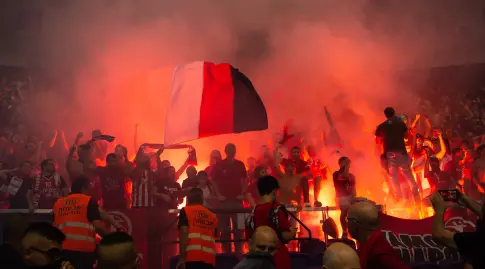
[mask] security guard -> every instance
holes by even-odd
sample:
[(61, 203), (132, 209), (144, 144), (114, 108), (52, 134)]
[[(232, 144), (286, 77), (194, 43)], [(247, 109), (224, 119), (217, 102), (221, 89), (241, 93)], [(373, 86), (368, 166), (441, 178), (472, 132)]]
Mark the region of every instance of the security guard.
[(181, 210), (179, 218), (180, 256), (178, 265), (178, 269), (211, 269), (215, 268), (216, 257), (215, 238), (217, 223), (217, 219), (216, 215), (203, 206), (203, 193), (201, 189), (197, 188), (193, 188), (189, 193), (187, 197), (187, 205)]
[(90, 196), (91, 190), (91, 186), (89, 178), (84, 176), (79, 176), (73, 183), (71, 187), (71, 194), (66, 197), (61, 198), (57, 200), (54, 206), (54, 226), (61, 230), (65, 234), (66, 238), (63, 244), (63, 251), (62, 256), (63, 260), (68, 261), (77, 269), (92, 269), (95, 262), (96, 231), (102, 235), (107, 234), (106, 229), (102, 223), (97, 201)]

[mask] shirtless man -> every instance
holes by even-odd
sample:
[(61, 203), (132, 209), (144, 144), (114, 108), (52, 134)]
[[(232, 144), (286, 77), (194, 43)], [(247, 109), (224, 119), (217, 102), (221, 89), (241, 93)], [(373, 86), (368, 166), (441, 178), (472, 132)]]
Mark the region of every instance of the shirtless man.
[(284, 167), (284, 172), (281, 168), (281, 164), (282, 160), (281, 155), (279, 151), (280, 146), (276, 146), (273, 153), (274, 163), (274, 170), (277, 176), (279, 183), (280, 187), (280, 191), (279, 202), (282, 204), (292, 206), (296, 204), (300, 201), (299, 184), (303, 176), (300, 174), (296, 173), (296, 167), (289, 161)]

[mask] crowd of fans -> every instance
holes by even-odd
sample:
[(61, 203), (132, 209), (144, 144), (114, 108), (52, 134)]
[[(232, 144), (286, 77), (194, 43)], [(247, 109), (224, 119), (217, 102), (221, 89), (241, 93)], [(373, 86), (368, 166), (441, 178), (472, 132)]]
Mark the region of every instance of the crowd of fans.
[[(70, 145), (62, 130), (54, 130), (49, 138), (35, 131), (22, 116), (28, 103), (24, 90), (32, 86), (30, 79), (21, 82), (2, 79), (0, 101), (1, 125), (0, 142), (0, 207), (6, 209), (52, 209), (57, 199), (69, 195), (72, 181), (84, 176), (90, 179), (90, 194), (99, 205), (100, 219), (116, 228), (123, 228), (105, 212), (133, 208), (155, 209), (152, 213), (162, 216), (154, 219), (148, 229), (149, 237), (161, 237), (165, 242), (177, 240), (174, 223), (178, 217), (168, 213), (169, 209), (177, 208), (191, 189), (198, 188), (202, 190), (205, 207), (234, 210), (256, 205), (255, 201), (266, 195), (267, 201), (271, 202), (273, 189), (262, 192), (257, 180), (270, 174), (278, 178), (279, 202), (289, 207), (300, 205), (310, 207), (309, 187), (314, 184), (314, 206), (322, 206), (318, 200), (321, 181), (330, 175), (328, 167), (320, 158), (319, 149), (312, 145), (302, 145), (302, 138), (293, 136), (285, 130), (281, 141), (275, 144), (288, 148), (288, 158), (282, 158), (280, 146), (271, 149), (264, 145), (259, 156), (242, 161), (236, 159), (236, 144), (227, 144), (223, 153), (215, 149), (210, 155), (210, 166), (199, 172), (195, 167), (195, 149), (188, 147), (188, 157), (180, 168), (173, 167), (169, 161), (160, 158), (164, 150), (163, 145), (153, 144), (142, 144), (132, 161), (129, 157), (127, 149), (124, 145), (111, 145), (115, 138), (95, 129), (88, 138), (81, 132)], [(412, 159), (412, 169), (423, 201), (422, 183), (426, 178), (434, 194), (437, 190), (458, 188), (469, 199), (483, 200), (485, 190), (485, 117), (485, 92), (480, 91), (457, 102), (453, 98), (444, 96), (438, 101), (422, 101), (421, 112), (412, 116), (401, 114), (401, 119), (408, 127), (407, 151)], [(355, 203), (355, 177), (349, 170), (352, 156), (343, 156), (338, 162), (340, 169), (333, 174), (337, 196), (337, 205), (342, 209), (341, 222), (343, 229), (342, 237), (347, 238), (347, 228), (351, 236), (364, 246), (369, 238), (382, 241), (382, 234), (373, 234), (377, 224), (374, 209), (367, 204)], [(31, 246), (38, 236), (48, 239), (51, 245), (49, 249), (61, 249), (63, 234), (49, 225), (37, 224), (29, 227), (23, 235), (24, 258), (29, 261), (32, 252), (38, 251), (39, 246)], [(176, 249), (162, 246), (161, 240), (149, 240), (148, 256), (161, 258), (149, 260), (149, 268), (166, 268), (172, 256), (176, 255)], [(237, 214), (218, 216), (220, 239), (244, 239), (244, 230), (231, 228), (238, 227)], [(436, 239), (449, 247), (464, 249), (470, 237), (445, 233), (436, 226)], [(103, 238), (98, 254), (101, 260), (103, 251), (115, 244), (132, 244), (132, 239), (124, 233), (114, 233)], [(224, 243), (221, 248), (225, 252), (243, 253), (243, 243)], [(441, 200), (435, 196), (432, 201), (436, 211), (442, 213)], [(395, 264), (392, 257), (388, 268), (406, 268), (401, 263)], [(127, 245), (127, 254), (134, 258), (128, 262), (136, 263), (137, 257), (130, 254), (133, 248)], [(329, 269), (336, 260), (328, 257), (324, 261)], [(345, 254), (346, 249), (337, 245), (331, 249)], [(285, 268), (281, 259), (276, 258), (276, 268)], [(247, 236), (257, 240), (259, 234), (256, 230)], [(378, 268), (379, 261), (372, 261), (368, 268)], [(181, 185), (176, 181), (185, 173), (187, 177)], [(249, 251), (256, 251), (258, 245), (251, 242)], [(475, 250), (466, 249), (467, 254), (476, 255)], [(57, 257), (55, 253), (40, 252), (51, 257)], [(366, 252), (367, 258), (373, 260), (372, 253)], [(286, 231), (296, 223), (287, 223)], [(73, 265), (58, 263), (65, 268)], [(265, 234), (272, 233), (265, 229), (260, 229)], [(464, 200), (469, 207), (472, 202)], [(405, 188), (410, 188), (404, 181)], [(106, 165), (99, 166), (100, 161)]]

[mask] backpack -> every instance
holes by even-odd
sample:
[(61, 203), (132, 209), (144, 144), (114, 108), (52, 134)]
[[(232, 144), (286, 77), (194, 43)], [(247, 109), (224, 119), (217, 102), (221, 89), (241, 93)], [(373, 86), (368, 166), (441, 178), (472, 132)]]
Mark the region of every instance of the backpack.
[[(274, 203), (273, 202), (272, 210), (269, 210), (268, 215), (269, 223), (270, 223), (275, 227), (279, 227), (279, 220), (278, 213), (281, 209), (288, 216), (287, 210), (286, 210), (285, 206), (280, 204), (276, 207), (274, 207)], [(254, 207), (248, 218), (246, 220), (246, 227), (250, 229), (255, 230), (254, 215), (254, 214), (256, 207)], [(278, 237), (282, 244), (288, 243), (284, 241), (282, 235), (281, 230), (280, 232), (277, 228), (275, 231)]]

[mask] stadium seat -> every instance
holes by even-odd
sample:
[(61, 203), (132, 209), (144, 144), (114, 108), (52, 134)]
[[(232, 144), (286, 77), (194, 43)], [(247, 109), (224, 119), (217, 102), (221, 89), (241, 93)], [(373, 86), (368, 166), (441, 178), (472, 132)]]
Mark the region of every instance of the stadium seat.
[(240, 259), (236, 254), (230, 253), (228, 254), (217, 254), (216, 261), (216, 269), (232, 269), (239, 263)]
[(302, 240), (299, 242), (299, 246), (300, 252), (309, 254), (312, 253), (321, 253), (325, 252), (326, 248), (326, 243), (318, 239), (311, 239), (309, 240)]
[(464, 262), (458, 261), (448, 261), (447, 260), (439, 262), (439, 269), (463, 269), (464, 265)]
[(291, 268), (306, 269), (313, 267), (311, 258), (307, 254), (298, 252), (290, 252), (290, 254)]
[[(233, 268), (239, 263), (240, 259), (236, 254), (217, 254), (216, 259), (216, 269), (231, 269)], [(176, 269), (179, 258), (179, 256), (175, 256), (170, 259), (170, 269)]]
[(310, 257), (310, 258), (312, 262), (312, 266), (319, 267), (321, 267), (322, 260), (323, 254), (326, 249), (326, 243), (318, 239), (312, 239), (310, 240), (303, 240), (299, 242), (300, 247), (300, 251), (298, 252), (305, 253)]
[(178, 263), (179, 257), (180, 256), (173, 256), (172, 258), (171, 256), (170, 263), (170, 267), (168, 268), (172, 269), (176, 269)]
[(317, 268), (321, 268), (322, 267), (322, 263), (324, 254), (322, 251), (321, 253), (317, 253), (309, 254), (310, 257), (312, 261), (312, 266)]
[(413, 263), (411, 263), (410, 266), (414, 269), (439, 269), (439, 266), (435, 263), (417, 262)]
[(349, 239), (329, 239), (328, 241), (328, 245), (327, 247), (331, 245), (333, 243), (339, 242), (349, 245), (351, 248), (356, 249), (356, 245), (354, 241)]

